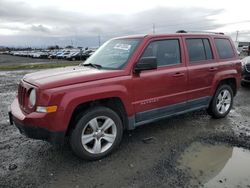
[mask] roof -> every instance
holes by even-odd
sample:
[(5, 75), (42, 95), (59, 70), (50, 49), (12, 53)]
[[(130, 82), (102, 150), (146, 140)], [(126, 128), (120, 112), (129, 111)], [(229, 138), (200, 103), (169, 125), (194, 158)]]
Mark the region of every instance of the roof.
[(213, 36), (228, 37), (222, 33), (206, 32), (192, 32), (188, 33), (188, 32), (186, 33), (174, 33), (158, 34), (145, 34), (135, 35), (131, 35), (119, 37), (115, 38), (118, 39), (129, 39), (138, 38), (142, 38), (149, 37), (147, 38), (162, 37), (169, 37), (186, 36)]

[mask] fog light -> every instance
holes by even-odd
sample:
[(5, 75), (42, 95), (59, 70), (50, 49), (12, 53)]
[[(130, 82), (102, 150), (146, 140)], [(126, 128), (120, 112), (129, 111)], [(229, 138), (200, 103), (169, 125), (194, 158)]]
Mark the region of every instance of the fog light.
[(57, 110), (57, 106), (46, 106), (48, 107), (37, 106), (37, 107), (36, 111), (42, 113), (47, 113), (56, 112)]

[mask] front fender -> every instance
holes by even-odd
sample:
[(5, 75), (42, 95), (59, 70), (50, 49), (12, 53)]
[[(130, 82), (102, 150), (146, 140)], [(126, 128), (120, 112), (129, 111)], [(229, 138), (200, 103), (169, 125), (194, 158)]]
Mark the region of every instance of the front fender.
[(130, 98), (126, 87), (121, 85), (112, 85), (110, 86), (102, 86), (90, 88), (83, 90), (77, 90), (65, 93), (66, 94), (62, 97), (60, 106), (63, 107), (63, 111), (62, 109), (63, 115), (62, 114), (63, 122), (62, 120), (63, 125), (62, 126), (66, 129), (70, 121), (72, 115), (74, 111), (77, 106), (84, 103), (98, 100), (108, 98), (116, 97), (120, 98), (124, 105), (127, 114), (130, 116), (134, 113), (133, 112), (132, 102), (130, 101), (131, 97)]

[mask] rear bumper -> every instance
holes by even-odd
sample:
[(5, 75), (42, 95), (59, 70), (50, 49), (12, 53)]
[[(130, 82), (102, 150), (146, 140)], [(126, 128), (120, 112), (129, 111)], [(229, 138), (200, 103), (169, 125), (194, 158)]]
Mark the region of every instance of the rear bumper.
[(65, 131), (56, 131), (48, 129), (45, 125), (47, 125), (49, 121), (48, 122), (49, 118), (48, 118), (45, 113), (35, 113), (27, 114), (27, 115), (22, 112), (20, 108), (17, 100), (15, 99), (10, 108), (9, 115), (9, 120), (10, 124), (13, 124), (19, 129), (20, 133), (25, 135), (29, 138), (43, 140), (47, 141), (53, 144), (62, 144), (64, 143)]

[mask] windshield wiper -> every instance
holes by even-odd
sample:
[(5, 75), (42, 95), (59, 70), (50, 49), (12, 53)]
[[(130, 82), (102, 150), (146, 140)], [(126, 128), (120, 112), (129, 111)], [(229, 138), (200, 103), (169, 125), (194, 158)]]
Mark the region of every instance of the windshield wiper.
[(98, 64), (88, 63), (86, 64), (81, 64), (84, 66), (89, 66), (93, 67), (97, 69), (101, 69), (102, 67), (102, 66)]

